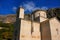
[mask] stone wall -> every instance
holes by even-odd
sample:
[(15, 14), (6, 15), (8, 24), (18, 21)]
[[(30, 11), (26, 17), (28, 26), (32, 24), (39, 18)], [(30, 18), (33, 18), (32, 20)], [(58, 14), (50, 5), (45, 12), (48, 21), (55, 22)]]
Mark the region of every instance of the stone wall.
[[(27, 20), (21, 20), (21, 24), (20, 35), (20, 40), (41, 40), (40, 34), (40, 30), (39, 27), (40, 29), (40, 24), (35, 22), (34, 21), (31, 25), (31, 21)], [(32, 33), (30, 32), (33, 31)], [(32, 30), (32, 28), (33, 28), (33, 29)]]
[(50, 24), (51, 36), (52, 40), (60, 40), (60, 23), (56, 18), (52, 18), (51, 20), (50, 18), (50, 22), (49, 20)]

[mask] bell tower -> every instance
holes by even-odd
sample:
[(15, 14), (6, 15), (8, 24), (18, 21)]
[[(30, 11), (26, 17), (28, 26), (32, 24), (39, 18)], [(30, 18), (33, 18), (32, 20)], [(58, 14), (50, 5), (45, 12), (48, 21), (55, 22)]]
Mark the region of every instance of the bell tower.
[(15, 26), (14, 31), (14, 35), (13, 40), (20, 40), (20, 35), (19, 37), (20, 34), (21, 22), (22, 19), (24, 19), (24, 8), (21, 7), (17, 9), (17, 12), (16, 21), (14, 25)]
[(24, 8), (20, 7), (19, 12), (19, 18), (24, 18)]

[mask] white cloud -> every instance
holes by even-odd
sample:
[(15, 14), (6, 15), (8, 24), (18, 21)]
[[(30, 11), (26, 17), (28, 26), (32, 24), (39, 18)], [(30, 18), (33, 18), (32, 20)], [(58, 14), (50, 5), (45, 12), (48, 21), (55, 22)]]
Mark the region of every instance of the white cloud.
[(17, 8), (18, 7), (13, 7), (13, 10), (16, 10)]
[(44, 6), (45, 7), (41, 7), (42, 10), (47, 10), (48, 8)]
[(23, 5), (22, 5), (25, 9), (26, 12), (27, 10), (31, 12), (32, 11), (40, 8), (38, 6), (37, 8), (34, 2), (26, 2), (28, 3), (23, 3)]
[(37, 7), (35, 3), (31, 1), (29, 2), (23, 2), (22, 5), (19, 6), (23, 6), (26, 12), (27, 10), (31, 12), (38, 9), (47, 10), (48, 8), (44, 6), (40, 8), (41, 7)]

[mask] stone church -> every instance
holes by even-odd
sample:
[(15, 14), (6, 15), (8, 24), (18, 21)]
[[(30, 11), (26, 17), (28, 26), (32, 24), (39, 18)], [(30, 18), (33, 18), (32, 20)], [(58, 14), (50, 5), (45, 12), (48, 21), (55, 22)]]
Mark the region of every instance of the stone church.
[(14, 32), (14, 40), (60, 40), (60, 23), (57, 19), (56, 17), (51, 18), (49, 19), (47, 18), (47, 14), (48, 14), (46, 10), (36, 10), (34, 11), (30, 14), (24, 14), (24, 8), (20, 7), (22, 8), (19, 8), (17, 13), (15, 25)]

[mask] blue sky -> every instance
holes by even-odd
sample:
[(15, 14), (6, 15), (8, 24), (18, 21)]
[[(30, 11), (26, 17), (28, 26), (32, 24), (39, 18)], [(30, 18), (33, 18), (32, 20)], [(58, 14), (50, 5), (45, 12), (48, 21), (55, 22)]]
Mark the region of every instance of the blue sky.
[(16, 9), (21, 6), (22, 6), (26, 9), (24, 10), (30, 12), (33, 11), (33, 8), (35, 10), (36, 9), (40, 9), (38, 8), (44, 9), (53, 8), (60, 7), (60, 0), (0, 0), (0, 14), (4, 14), (2, 15), (9, 14), (16, 14)]

